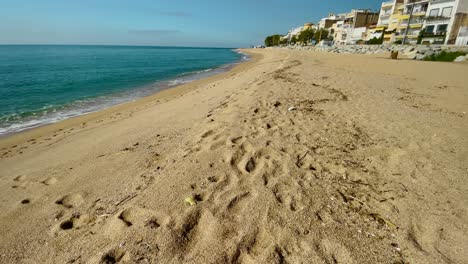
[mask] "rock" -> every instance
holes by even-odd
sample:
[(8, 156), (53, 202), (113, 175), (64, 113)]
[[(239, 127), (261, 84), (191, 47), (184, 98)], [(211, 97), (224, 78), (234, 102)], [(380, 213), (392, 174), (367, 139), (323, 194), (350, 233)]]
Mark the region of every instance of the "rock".
[(419, 52), (418, 53), (424, 54), (423, 53), (429, 50), (430, 48), (426, 46), (419, 46), (415, 49)]
[(456, 62), (462, 62), (466, 61), (466, 57), (464, 56), (459, 56), (453, 61)]
[(404, 54), (410, 59), (415, 59), (416, 57), (417, 52), (415, 51), (411, 51), (411, 52)]
[(412, 47), (409, 47), (405, 49), (404, 48), (404, 52), (405, 54), (410, 52), (414, 51), (414, 47), (410, 46)]
[(417, 60), (421, 60), (425, 58), (425, 55), (423, 54), (418, 54), (420, 53), (416, 54), (415, 60), (416, 59)]
[(432, 50), (428, 50), (424, 55), (426, 56), (430, 56), (434, 54), (435, 52)]

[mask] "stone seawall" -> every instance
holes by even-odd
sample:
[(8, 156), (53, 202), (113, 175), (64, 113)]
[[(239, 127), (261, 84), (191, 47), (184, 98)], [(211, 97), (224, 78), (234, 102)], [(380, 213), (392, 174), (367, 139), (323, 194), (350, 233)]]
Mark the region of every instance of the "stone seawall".
[[(294, 46), (281, 47), (294, 50), (306, 50), (326, 52), (349, 54), (377, 54), (394, 51), (398, 51), (401, 55), (405, 56), (410, 59), (421, 60), (428, 56), (441, 53), (442, 51), (451, 52), (459, 51), (468, 53), (468, 46), (437, 45), (433, 45), (429, 46), (425, 45), (358, 45), (329, 46), (301, 46), (298, 45)], [(461, 56), (454, 61), (468, 61), (468, 56)]]

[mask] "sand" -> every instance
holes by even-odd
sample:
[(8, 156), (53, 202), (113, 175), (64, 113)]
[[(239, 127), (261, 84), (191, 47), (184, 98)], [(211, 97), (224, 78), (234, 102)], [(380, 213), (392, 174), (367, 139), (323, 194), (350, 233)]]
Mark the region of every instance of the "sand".
[(468, 64), (391, 60), (387, 56), (347, 55), (266, 49), (249, 51), (255, 58), (226, 73), (179, 87), (127, 104), (0, 139), (0, 263), (466, 263), (468, 259), (468, 166)]

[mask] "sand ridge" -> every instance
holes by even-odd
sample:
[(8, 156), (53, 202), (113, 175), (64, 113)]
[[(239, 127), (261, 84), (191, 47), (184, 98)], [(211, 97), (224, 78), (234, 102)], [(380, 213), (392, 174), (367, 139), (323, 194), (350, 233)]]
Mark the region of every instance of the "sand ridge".
[(216, 79), (194, 84), (169, 99), (149, 98), (126, 107), (111, 109), (89, 119), (86, 123), (77, 121), (53, 128), (39, 128), (33, 141), (26, 134), (19, 138), (0, 141), (3, 151), (0, 161), (0, 183), (2, 203), (0, 253), (2, 263), (358, 263), (463, 263), (468, 257), (462, 249), (467, 242), (467, 167), (466, 111), (468, 99), (466, 65), (387, 60), (382, 56), (357, 56), (266, 49), (247, 51), (258, 55), (253, 62)]

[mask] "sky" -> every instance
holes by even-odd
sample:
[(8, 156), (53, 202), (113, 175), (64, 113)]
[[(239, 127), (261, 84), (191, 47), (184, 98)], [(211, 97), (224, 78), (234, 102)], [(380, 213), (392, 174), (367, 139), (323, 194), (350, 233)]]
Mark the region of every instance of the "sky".
[(72, 44), (95, 45), (140, 45), (163, 46), (220, 47), (245, 47), (262, 44), (265, 36), (273, 34), (286, 34), (289, 29), (299, 26), (306, 22), (316, 23), (330, 12), (341, 13), (354, 9), (362, 8), (378, 10), (383, 0), (0, 0), (0, 44)]

